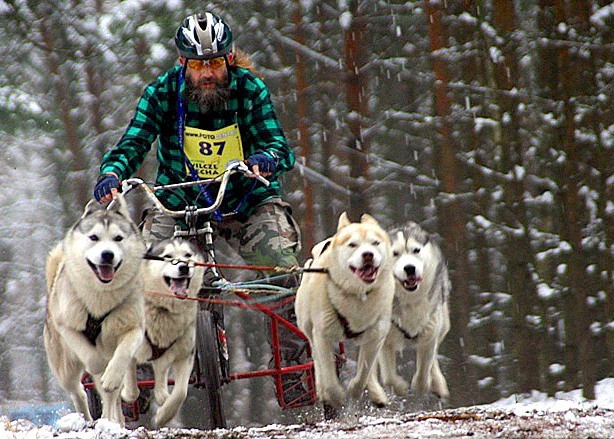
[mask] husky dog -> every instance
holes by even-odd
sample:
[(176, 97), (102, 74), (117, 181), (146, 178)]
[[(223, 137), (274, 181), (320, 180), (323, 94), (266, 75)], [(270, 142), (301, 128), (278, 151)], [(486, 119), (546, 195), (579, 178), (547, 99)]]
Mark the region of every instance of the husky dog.
[(391, 308), (394, 292), (394, 283), (391, 271), (391, 253), (389, 237), (373, 217), (367, 214), (363, 215), (360, 223), (351, 223), (344, 212), (339, 219), (337, 232), (333, 237), (315, 246), (313, 250), (313, 260), (307, 262), (307, 266), (313, 268), (325, 268), (328, 273), (305, 273), (297, 293), (295, 305), (298, 326), (308, 337), (311, 347), (314, 364), (317, 395), (324, 405), (325, 413), (333, 413), (343, 405), (346, 394), (336, 374), (333, 343), (345, 339), (354, 339), (359, 346), (359, 350), (356, 375), (349, 383), (347, 394), (350, 398), (357, 399), (367, 386), (371, 401), (378, 406), (385, 406), (388, 401), (385, 392), (371, 371), (379, 351), (390, 328)]
[(421, 395), (432, 391), (443, 400), (449, 398), (449, 391), (437, 359), (438, 348), (450, 328), (448, 301), (451, 286), (446, 265), (440, 249), (429, 234), (416, 223), (410, 222), (406, 226), (390, 232), (392, 244), (394, 263), (393, 271), (396, 285), (393, 307), (391, 328), (378, 358), (379, 371), (382, 384), (392, 386), (396, 394), (405, 395), (410, 385), (397, 373), (396, 353), (408, 346), (416, 350), (416, 370), (411, 383), (412, 390)]
[[(139, 391), (137, 383), (136, 364), (151, 361), (155, 379), (154, 395), (158, 408), (153, 421), (157, 427), (167, 424), (176, 414), (187, 396), (189, 380), (194, 361), (196, 321), (198, 305), (195, 300), (183, 300), (196, 298), (204, 275), (204, 266), (193, 263), (204, 263), (204, 258), (196, 245), (182, 239), (168, 239), (152, 245), (147, 252), (144, 265), (145, 309), (145, 342), (137, 354), (136, 358), (127, 374), (122, 397), (125, 401), (132, 402), (138, 397)], [(175, 380), (174, 387), (170, 395), (168, 389), (168, 377), (171, 366)]]
[(124, 418), (120, 404), (120, 392), (126, 369), (142, 343), (144, 336), (144, 310), (141, 268), (145, 245), (135, 225), (132, 221), (124, 201), (120, 195), (114, 208), (106, 210), (93, 200), (88, 203), (81, 218), (67, 233), (63, 241), (51, 251), (46, 263), (46, 275), (48, 290), (44, 336), (44, 343), (50, 368), (58, 379), (63, 389), (69, 393), (76, 410), (82, 413), (87, 420), (91, 420), (85, 391), (81, 383), (83, 371), (90, 373), (101, 398), (103, 406), (102, 416), (124, 425)]

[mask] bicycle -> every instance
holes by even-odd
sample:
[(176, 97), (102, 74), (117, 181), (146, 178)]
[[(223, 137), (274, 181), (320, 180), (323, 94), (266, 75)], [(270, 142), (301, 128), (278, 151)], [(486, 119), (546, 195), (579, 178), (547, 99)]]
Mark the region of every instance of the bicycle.
[[(218, 209), (222, 202), (230, 178), (234, 173), (250, 174), (248, 167), (242, 161), (234, 160), (227, 164), (225, 171), (220, 177), (189, 182), (153, 187), (138, 178), (127, 179), (121, 184), (124, 195), (138, 188), (142, 190), (158, 211), (174, 218), (183, 218), (188, 230), (175, 229), (174, 236), (189, 239), (202, 237), (208, 272), (199, 296), (199, 306), (197, 318), (195, 363), (190, 384), (206, 392), (207, 404), (205, 418), (210, 420), (210, 428), (223, 428), (227, 427), (222, 395), (222, 386), (236, 380), (270, 376), (274, 378), (276, 399), (281, 408), (286, 409), (314, 405), (316, 398), (313, 364), (307, 339), (296, 325), (276, 313), (262, 301), (253, 298), (249, 292), (255, 288), (279, 291), (268, 284), (234, 284), (221, 275), (219, 268), (243, 269), (271, 271), (275, 269), (283, 271), (284, 267), (260, 267), (236, 266), (217, 263), (212, 221), (205, 221), (198, 228), (199, 216), (210, 214)], [(232, 306), (264, 313), (270, 320), (273, 366), (266, 369), (231, 373), (223, 310), (223, 306)], [(219, 184), (215, 200), (207, 207), (188, 206), (185, 210), (175, 211), (167, 209), (157, 197), (156, 192), (196, 185), (208, 185)], [(295, 334), (305, 343), (306, 362), (290, 366), (282, 366), (279, 331), (280, 326)], [(292, 400), (287, 402), (285, 395), (297, 389), (282, 387), (282, 375), (302, 373), (303, 379), (295, 385), (304, 391)], [(101, 408), (92, 384), (84, 377), (84, 383), (90, 405), (90, 411), (94, 419), (100, 416)], [(137, 421), (142, 410), (138, 399), (129, 409), (132, 414), (129, 421)], [(145, 379), (137, 381), (141, 391), (152, 388), (155, 381)], [(340, 344), (339, 364), (345, 361), (344, 344)], [(235, 296), (237, 300), (223, 299), (223, 291)], [(288, 273), (299, 273), (298, 267), (285, 267)], [(268, 186), (268, 181), (259, 175), (258, 180)], [(289, 301), (294, 299), (293, 294), (288, 294)]]

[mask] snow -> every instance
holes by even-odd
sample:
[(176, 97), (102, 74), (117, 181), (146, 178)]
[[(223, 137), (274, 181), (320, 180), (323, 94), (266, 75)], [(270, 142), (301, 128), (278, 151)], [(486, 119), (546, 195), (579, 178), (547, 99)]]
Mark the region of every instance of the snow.
[(229, 430), (217, 430), (205, 432), (193, 429), (165, 428), (155, 431), (147, 431), (143, 426), (131, 431), (105, 419), (87, 423), (80, 414), (72, 413), (62, 416), (51, 425), (40, 425), (21, 419), (0, 418), (0, 438), (26, 439), (69, 438), (106, 438), (110, 439), (131, 438), (209, 437), (213, 438), (230, 437), (260, 438), (277, 437), (289, 437), (307, 439), (324, 437), (355, 438), (397, 437), (401, 432), (404, 437), (426, 438), (437, 437), (519, 437), (523, 436), (540, 437), (614, 437), (614, 378), (607, 378), (597, 384), (595, 401), (586, 401), (579, 390), (565, 393), (560, 391), (553, 398), (536, 391), (528, 395), (514, 395), (488, 405), (428, 412), (405, 413), (401, 411), (382, 410), (378, 413), (349, 412), (337, 421), (322, 421), (285, 425), (274, 424), (257, 427), (236, 427)]

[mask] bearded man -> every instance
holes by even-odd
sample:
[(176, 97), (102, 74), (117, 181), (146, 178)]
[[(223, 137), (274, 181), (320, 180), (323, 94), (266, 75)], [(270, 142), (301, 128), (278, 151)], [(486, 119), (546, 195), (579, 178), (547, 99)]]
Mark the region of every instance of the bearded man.
[[(211, 221), (218, 233), (218, 239), (224, 238), (248, 265), (298, 266), (297, 256), (300, 250), (300, 229), (292, 216), (290, 206), (283, 200), (279, 177), (294, 167), (295, 156), (285, 137), (275, 112), (268, 88), (256, 74), (249, 56), (234, 47), (232, 30), (221, 17), (211, 12), (190, 15), (184, 19), (175, 34), (175, 44), (179, 53), (178, 63), (145, 88), (134, 115), (120, 141), (104, 155), (94, 191), (95, 199), (105, 204), (115, 197), (122, 181), (135, 173), (156, 140), (158, 167), (156, 185), (165, 185), (220, 176), (230, 160), (243, 160), (252, 172), (250, 177), (238, 173), (230, 179), (224, 199), (218, 211), (197, 219), (201, 223)], [(182, 210), (189, 206), (205, 207), (211, 204), (212, 196), (206, 192), (211, 186), (215, 196), (215, 184), (206, 187), (192, 186), (157, 193), (163, 204), (170, 210)], [(149, 242), (173, 237), (175, 227), (186, 228), (184, 222), (152, 210), (144, 216), (143, 235)], [(296, 364), (304, 348), (303, 342), (289, 332), (282, 339), (282, 358), (287, 365)], [(281, 312), (289, 319), (294, 319), (292, 304)], [(266, 186), (253, 179), (258, 175), (267, 178), (271, 184)], [(283, 281), (286, 287), (296, 287), (296, 279), (292, 277)], [(285, 376), (289, 388), (294, 388), (296, 376)]]

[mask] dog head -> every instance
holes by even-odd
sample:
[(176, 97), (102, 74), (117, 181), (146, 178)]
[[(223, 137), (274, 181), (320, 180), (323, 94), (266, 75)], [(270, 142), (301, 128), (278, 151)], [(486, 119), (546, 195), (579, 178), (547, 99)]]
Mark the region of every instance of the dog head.
[[(360, 223), (351, 223), (345, 212), (339, 218), (337, 232), (328, 245), (330, 249), (335, 255), (335, 264), (331, 263), (329, 270), (338, 271), (336, 275), (351, 280), (356, 280), (367, 286), (376, 282), (382, 270), (386, 267), (390, 258), (390, 242), (388, 236), (373, 217), (367, 214), (362, 215)], [(330, 251), (324, 248), (324, 252)]]
[(196, 297), (204, 275), (205, 268), (198, 263), (204, 263), (204, 257), (196, 245), (186, 240), (175, 238), (159, 242), (151, 246), (146, 253), (146, 266), (145, 287), (147, 291), (172, 294), (179, 298)]
[(69, 270), (77, 270), (86, 264), (89, 269), (79, 271), (86, 283), (88, 276), (93, 275), (95, 281), (105, 284), (111, 284), (116, 287), (131, 277), (140, 269), (141, 261), (145, 248), (142, 238), (131, 218), (123, 198), (120, 194), (117, 201), (112, 208), (107, 209), (93, 200), (88, 203), (81, 218), (71, 229), (68, 233), (64, 243), (64, 251), (67, 256)]
[[(405, 226), (390, 232), (392, 244), (392, 249), (394, 262), (393, 271), (394, 277), (405, 290), (412, 292), (417, 290), (423, 281), (430, 251), (431, 241), (431, 235), (414, 222), (410, 222)], [(431, 261), (433, 264), (437, 261)]]

